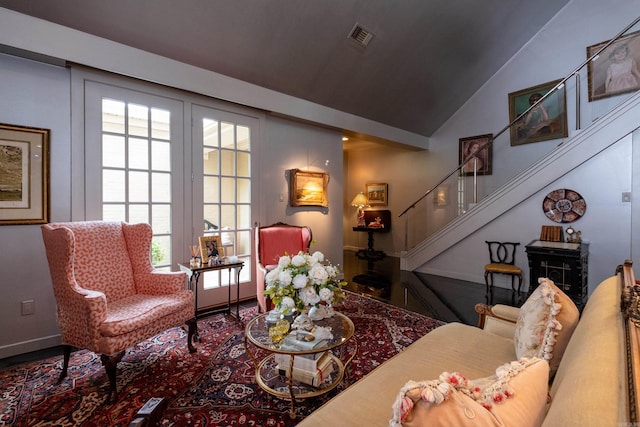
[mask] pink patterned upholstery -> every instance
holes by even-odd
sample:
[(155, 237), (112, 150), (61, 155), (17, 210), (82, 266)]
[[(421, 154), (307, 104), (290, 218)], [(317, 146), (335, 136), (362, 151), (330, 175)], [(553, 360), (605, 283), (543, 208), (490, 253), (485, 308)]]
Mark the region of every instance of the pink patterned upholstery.
[(265, 312), (271, 308), (271, 302), (267, 300), (263, 294), (265, 288), (264, 275), (277, 265), (279, 257), (287, 254), (291, 255), (296, 254), (300, 251), (308, 251), (312, 240), (312, 233), (310, 228), (306, 226), (293, 226), (282, 223), (278, 223), (273, 225), (258, 228), (256, 238), (257, 246), (257, 276), (256, 280), (257, 286), (257, 298), (260, 311)]
[[(195, 327), (193, 292), (185, 288), (185, 274), (181, 272), (160, 272), (153, 269), (150, 258), (152, 231), (148, 224), (130, 224), (118, 222), (88, 221), (84, 222), (56, 223), (43, 225), (42, 230), (57, 307), (57, 321), (61, 332), (63, 345), (88, 349), (103, 356), (103, 361), (110, 376), (108, 358), (112, 358), (113, 370), (112, 397), (115, 397), (115, 365), (126, 349), (165, 330), (185, 323), (189, 325), (188, 347), (193, 352), (192, 340)], [(67, 359), (60, 379), (66, 375)]]

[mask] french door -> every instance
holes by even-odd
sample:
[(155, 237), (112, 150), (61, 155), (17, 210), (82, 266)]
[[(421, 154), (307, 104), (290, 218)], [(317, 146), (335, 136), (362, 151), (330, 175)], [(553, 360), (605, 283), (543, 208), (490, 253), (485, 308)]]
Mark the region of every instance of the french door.
[[(189, 260), (189, 246), (198, 244), (201, 236), (220, 236), (224, 256), (236, 256), (245, 263), (240, 275), (240, 298), (254, 296), (253, 269), (252, 190), (253, 169), (252, 154), (258, 134), (259, 118), (233, 109), (217, 108), (216, 100), (200, 99), (192, 95), (150, 86), (127, 82), (98, 81), (86, 78), (82, 81), (84, 117), (84, 145), (74, 150), (85, 161), (79, 165), (76, 161), (77, 178), (83, 180), (81, 195), (84, 213), (74, 217), (151, 223), (153, 230), (152, 262), (156, 268), (177, 271), (177, 263)], [(198, 308), (227, 304), (228, 286), (238, 286), (235, 272), (229, 276), (227, 270), (202, 274), (199, 281)]]
[[(257, 118), (194, 104), (192, 108), (192, 163), (194, 175), (193, 190), (193, 205), (202, 208), (193, 210), (193, 224), (203, 224), (200, 235), (209, 236), (214, 235), (220, 236), (224, 256), (237, 256), (245, 265), (240, 274), (241, 295), (255, 293), (255, 287), (251, 287), (251, 260), (253, 249), (252, 216), (252, 150), (258, 125)], [(201, 277), (199, 296), (199, 305), (203, 307), (211, 306), (226, 298), (228, 291), (227, 286), (235, 285), (235, 276), (231, 274), (231, 282), (226, 270), (205, 272)]]
[(87, 81), (85, 86), (86, 160), (85, 178), (86, 186), (85, 198), (87, 219), (98, 219), (150, 223), (153, 229), (152, 262), (158, 268), (169, 270), (184, 258), (183, 253), (184, 240), (180, 232), (184, 218), (183, 148), (184, 144), (183, 103), (177, 100), (113, 86)]

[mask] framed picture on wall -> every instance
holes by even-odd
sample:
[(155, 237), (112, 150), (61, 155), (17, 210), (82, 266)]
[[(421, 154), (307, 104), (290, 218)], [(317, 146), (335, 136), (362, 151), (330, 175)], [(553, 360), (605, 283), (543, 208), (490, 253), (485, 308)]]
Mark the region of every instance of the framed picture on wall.
[(43, 224), (48, 222), (49, 212), (49, 130), (15, 125), (0, 124), (0, 225), (25, 224)]
[(366, 183), (365, 186), (365, 193), (368, 199), (370, 206), (388, 206), (388, 183)]
[(294, 207), (305, 206), (311, 206), (328, 207), (328, 188), (329, 174), (324, 172), (316, 172), (304, 171), (297, 169), (290, 170), (290, 205)]
[(486, 134), (469, 137), (459, 139), (459, 164), (464, 164), (461, 169), (461, 174), (466, 176), (474, 174), (474, 170), (477, 175), (490, 175), (492, 172), (492, 144), (493, 134)]
[[(589, 101), (595, 100), (634, 91), (640, 89), (640, 31), (622, 37), (604, 50), (593, 60), (588, 63), (588, 77)], [(591, 57), (609, 42), (606, 41), (587, 47), (587, 58)]]
[(556, 139), (568, 136), (566, 108), (565, 87), (554, 89), (561, 80), (556, 80), (508, 94), (510, 124), (552, 89), (555, 91), (529, 111), (510, 127), (511, 146)]

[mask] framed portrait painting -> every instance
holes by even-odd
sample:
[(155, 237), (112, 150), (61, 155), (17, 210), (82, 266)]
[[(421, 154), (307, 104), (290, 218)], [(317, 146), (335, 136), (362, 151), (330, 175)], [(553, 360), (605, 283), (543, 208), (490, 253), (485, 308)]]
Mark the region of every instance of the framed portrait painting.
[[(510, 127), (510, 136), (511, 146), (568, 137), (565, 88), (562, 86), (549, 95), (540, 103), (530, 110)], [(509, 104), (509, 121), (512, 122), (526, 111), (546, 94), (555, 88), (561, 80), (556, 80), (508, 94)]]
[(461, 174), (466, 176), (474, 174), (474, 170), (477, 175), (490, 175), (492, 172), (492, 144), (493, 134), (486, 134), (469, 137), (459, 139), (459, 164), (464, 164), (461, 169)]
[(216, 255), (220, 261), (224, 256), (224, 249), (222, 245), (221, 237), (218, 235), (212, 235), (208, 236), (203, 236), (199, 237), (199, 242), (201, 257), (204, 266), (211, 258), (215, 259)]
[(311, 206), (328, 207), (328, 189), (329, 173), (304, 171), (297, 169), (290, 170), (290, 205), (294, 207), (305, 206)]
[(369, 202), (369, 206), (387, 206), (388, 202), (388, 183), (366, 183), (365, 186), (365, 193)]
[[(610, 45), (588, 64), (588, 77), (589, 101), (595, 100), (634, 91), (640, 89), (640, 31), (622, 37)], [(587, 58), (592, 57), (609, 42), (607, 41), (587, 47)]]
[(0, 124), (0, 225), (25, 224), (42, 224), (48, 222), (49, 212), (49, 137), (50, 131), (46, 129)]

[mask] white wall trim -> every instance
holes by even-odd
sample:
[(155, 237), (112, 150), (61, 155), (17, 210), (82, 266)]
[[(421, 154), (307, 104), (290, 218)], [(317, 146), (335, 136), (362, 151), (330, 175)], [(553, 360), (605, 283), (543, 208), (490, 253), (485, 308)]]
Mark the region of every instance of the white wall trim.
[(25, 341), (15, 343), (3, 346), (0, 346), (0, 359), (43, 349), (57, 346), (62, 344), (61, 335), (57, 334), (58, 335), (53, 335)]

